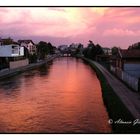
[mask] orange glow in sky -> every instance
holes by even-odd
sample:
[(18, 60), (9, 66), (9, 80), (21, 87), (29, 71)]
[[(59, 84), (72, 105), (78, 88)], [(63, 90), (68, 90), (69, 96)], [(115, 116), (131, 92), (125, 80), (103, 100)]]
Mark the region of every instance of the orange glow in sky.
[(6, 8), (2, 7), (4, 8), (0, 8), (0, 16), (1, 20), (0, 25), (0, 37), (8, 37), (10, 36), (17, 39), (24, 38), (30, 38), (36, 41), (44, 40), (52, 42), (56, 45), (65, 44), (69, 44), (73, 42), (77, 43), (80, 42), (86, 45), (89, 39), (96, 43), (98, 43), (105, 47), (109, 47), (118, 46), (125, 48), (134, 43), (139, 41), (140, 35), (140, 8), (136, 7), (128, 8), (123, 8), (93, 7), (63, 7), (50, 7), (46, 8), (42, 7), (38, 8), (37, 7), (29, 8), (31, 7), (23, 8)]

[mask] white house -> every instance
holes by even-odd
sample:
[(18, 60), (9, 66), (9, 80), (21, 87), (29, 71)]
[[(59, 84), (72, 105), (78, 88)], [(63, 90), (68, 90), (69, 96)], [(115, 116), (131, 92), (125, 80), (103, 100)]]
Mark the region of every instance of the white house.
[(12, 69), (21, 67), (25, 66), (29, 64), (29, 61), (26, 57), (25, 59), (24, 52), (24, 47), (20, 46), (16, 44), (12, 44), (8, 45), (1, 45), (0, 48), (0, 67), (1, 69), (5, 68), (9, 68)]
[(27, 48), (30, 54), (32, 54), (36, 53), (36, 47), (33, 41), (31, 40), (18, 40), (18, 42), (20, 45), (21, 46)]
[(22, 47), (18, 45), (14, 44), (9, 44), (11, 45), (4, 45), (0, 46), (0, 57), (13, 57), (24, 56), (24, 47)]

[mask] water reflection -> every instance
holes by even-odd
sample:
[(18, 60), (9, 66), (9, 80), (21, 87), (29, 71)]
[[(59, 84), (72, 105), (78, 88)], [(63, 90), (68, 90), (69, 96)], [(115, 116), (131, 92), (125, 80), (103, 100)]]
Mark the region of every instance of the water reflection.
[(108, 123), (108, 115), (104, 106), (102, 99), (100, 84), (95, 72), (87, 65), (86, 65), (80, 60), (73, 58), (59, 58), (49, 65), (45, 65), (35, 70), (30, 71), (4, 81), (0, 82), (0, 132), (33, 133), (86, 133), (111, 132), (111, 129)]
[(52, 62), (46, 65), (41, 66), (38, 70), (39, 70), (40, 76), (49, 75), (50, 67), (53, 63)]

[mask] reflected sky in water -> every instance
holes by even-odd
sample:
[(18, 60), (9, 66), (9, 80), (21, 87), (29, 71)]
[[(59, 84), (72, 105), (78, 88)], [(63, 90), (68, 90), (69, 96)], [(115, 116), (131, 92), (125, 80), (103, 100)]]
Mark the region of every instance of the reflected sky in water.
[(106, 111), (105, 107), (103, 103), (101, 89), (100, 84), (95, 72), (90, 67), (82, 62), (84, 61), (73, 58), (66, 58), (59, 58), (55, 59), (52, 63), (43, 66), (35, 70), (23, 73), (20, 75), (6, 79), (0, 82), (0, 132), (19, 133), (107, 133), (111, 132), (111, 128), (108, 123), (108, 115)]

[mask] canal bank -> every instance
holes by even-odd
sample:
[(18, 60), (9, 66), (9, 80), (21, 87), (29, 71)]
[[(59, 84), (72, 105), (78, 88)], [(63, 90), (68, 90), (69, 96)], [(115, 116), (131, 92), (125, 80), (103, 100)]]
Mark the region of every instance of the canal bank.
[(26, 66), (21, 67), (13, 69), (8, 69), (4, 71), (0, 71), (0, 80), (3, 79), (13, 76), (26, 71), (34, 69), (41, 66), (42, 65), (46, 64), (47, 62), (51, 61), (57, 57), (59, 57), (57, 55), (53, 55), (49, 57), (44, 60), (41, 61), (36, 63), (32, 63)]
[[(135, 98), (135, 92), (132, 96), (131, 92), (123, 90), (124, 87), (120, 88), (120, 85), (118, 86), (117, 84), (113, 85), (111, 84), (115, 81), (116, 82), (116, 79), (107, 73), (103, 72), (99, 65), (95, 62), (89, 59), (83, 57), (79, 57), (81, 58), (86, 62), (91, 65), (91, 66), (96, 72), (101, 84), (102, 89), (102, 93), (103, 99), (110, 117), (109, 123), (113, 125), (112, 126), (114, 133), (139, 133), (140, 131), (140, 124), (136, 123), (138, 124), (134, 125), (134, 122), (139, 120), (139, 102), (137, 102), (138, 95), (136, 99)], [(107, 77), (107, 76), (111, 78), (112, 80), (112, 81), (108, 78)], [(133, 98), (135, 99), (133, 101), (133, 102), (131, 101)], [(122, 84), (118, 80), (119, 84)], [(134, 102), (136, 103), (133, 104), (133, 103)], [(126, 95), (127, 97), (124, 96)]]

